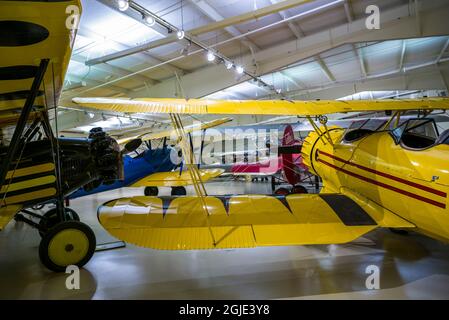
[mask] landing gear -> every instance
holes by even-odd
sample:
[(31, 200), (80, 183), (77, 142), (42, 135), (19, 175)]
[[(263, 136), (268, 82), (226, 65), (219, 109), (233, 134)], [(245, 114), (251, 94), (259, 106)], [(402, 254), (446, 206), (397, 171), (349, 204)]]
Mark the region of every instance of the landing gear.
[(157, 196), (159, 192), (158, 188), (153, 186), (151, 187), (145, 187), (144, 192), (145, 196)]
[(277, 189), (274, 193), (276, 195), (280, 195), (299, 194), (306, 194), (308, 193), (307, 189), (303, 186), (299, 185), (295, 185), (297, 186), (293, 186), (291, 190), (288, 189), (283, 187)]
[(306, 194), (308, 193), (307, 189), (303, 186), (299, 185), (295, 185), (297, 186), (293, 186), (290, 193), (293, 194)]
[[(43, 215), (39, 223), (39, 234), (43, 237), (47, 231), (51, 229), (59, 223), (61, 222), (58, 213), (57, 209), (56, 208), (48, 211)], [(65, 207), (67, 208), (64, 208), (66, 221), (80, 221), (80, 219), (78, 215), (73, 209), (69, 208)]]
[(289, 190), (285, 188), (282, 188), (282, 187), (278, 189), (273, 193), (276, 195), (286, 196), (286, 195), (290, 194)]
[(184, 196), (186, 195), (186, 191), (185, 187), (181, 187), (183, 186), (179, 187), (172, 187), (171, 194), (173, 196)]
[(75, 265), (82, 268), (91, 258), (95, 252), (96, 244), (95, 236), (91, 228), (79, 221), (65, 221), (58, 224), (44, 234), (39, 246), (39, 257), (44, 266), (55, 272), (64, 272), (69, 265)]

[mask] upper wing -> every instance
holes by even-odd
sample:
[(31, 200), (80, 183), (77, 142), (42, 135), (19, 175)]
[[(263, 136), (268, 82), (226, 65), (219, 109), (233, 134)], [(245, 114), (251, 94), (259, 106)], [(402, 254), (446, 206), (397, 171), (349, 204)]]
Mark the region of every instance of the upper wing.
[[(189, 172), (185, 170), (181, 174), (177, 171), (169, 172), (161, 172), (155, 173), (141, 179), (129, 186), (130, 187), (157, 186), (158, 187), (166, 187), (185, 186), (193, 184), (191, 177)], [(220, 176), (224, 171), (223, 169), (199, 169), (202, 181), (205, 182), (216, 177)]]
[[(334, 244), (349, 242), (378, 227), (410, 228), (415, 226), (388, 211), (373, 204), (357, 201), (347, 196), (339, 194), (316, 195), (308, 194), (286, 196), (254, 195), (222, 196), (206, 196), (205, 205), (200, 197), (142, 197), (126, 198), (110, 201), (99, 208), (99, 221), (108, 232), (119, 239), (136, 245), (165, 250), (230, 248), (281, 245)], [(208, 208), (208, 215), (203, 208), (203, 204)]]
[(35, 106), (45, 106), (52, 108), (59, 98), (71, 54), (71, 50), (74, 39), (74, 31), (67, 28), (66, 21), (69, 17), (65, 10), (72, 5), (77, 6), (81, 14), (81, 5), (79, 0), (58, 1), (52, 1), (51, 6), (47, 1), (0, 1), (0, 48), (0, 111), (10, 111), (23, 108), (41, 59), (50, 59), (50, 63), (45, 74), (43, 82), (35, 102)]
[(392, 110), (422, 110), (449, 109), (449, 99), (440, 98), (436, 99), (394, 100), (371, 100), (331, 101), (298, 101), (276, 100), (208, 100), (192, 99), (188, 100), (180, 99), (137, 99), (133, 100), (119, 99), (95, 98), (74, 98), (73, 102), (85, 107), (103, 110), (111, 110), (116, 112), (139, 113), (169, 113), (192, 114), (247, 114), (270, 115), (299, 115), (301, 116), (348, 112), (362, 112)]
[[(140, 139), (143, 141), (147, 141), (159, 139), (167, 137), (176, 137), (176, 130), (170, 129), (171, 130), (166, 130), (154, 133), (146, 133), (136, 136), (120, 139), (116, 141), (120, 144), (125, 144), (135, 139)], [(223, 118), (219, 119), (216, 119), (208, 122), (204, 122), (183, 127), (186, 134), (197, 131), (207, 129), (218, 126), (225, 123), (232, 121), (232, 118)]]

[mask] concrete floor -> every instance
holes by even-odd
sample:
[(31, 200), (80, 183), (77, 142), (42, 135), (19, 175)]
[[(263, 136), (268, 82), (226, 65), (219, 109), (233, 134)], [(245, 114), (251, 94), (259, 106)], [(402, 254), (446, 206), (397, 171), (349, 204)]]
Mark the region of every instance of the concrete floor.
[[(250, 249), (195, 251), (157, 251), (129, 245), (125, 248), (97, 253), (81, 272), (81, 290), (67, 290), (65, 286), (67, 274), (56, 274), (48, 271), (40, 264), (37, 251), (40, 238), (37, 231), (21, 223), (12, 222), (0, 235), (0, 299), (7, 299), (449, 299), (449, 246), (413, 233), (405, 236), (394, 234), (387, 230), (377, 230), (354, 242), (346, 245), (272, 247)], [(114, 241), (96, 221), (96, 208), (100, 204), (117, 197), (143, 194), (143, 188), (128, 188), (87, 197), (72, 201), (71, 206), (95, 231), (98, 243)], [(267, 193), (271, 190), (267, 183), (254, 183), (219, 181), (207, 184), (208, 194), (247, 193)], [(365, 284), (367, 276), (366, 267), (376, 265), (380, 271), (380, 290), (367, 290)], [(169, 188), (160, 193), (168, 194)], [(194, 194), (190, 187), (187, 192)]]

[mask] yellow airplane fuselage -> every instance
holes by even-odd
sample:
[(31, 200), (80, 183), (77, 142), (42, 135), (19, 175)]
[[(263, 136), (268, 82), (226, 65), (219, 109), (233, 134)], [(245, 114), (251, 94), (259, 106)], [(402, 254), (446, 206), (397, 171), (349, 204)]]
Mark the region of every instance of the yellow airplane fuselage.
[[(323, 188), (321, 193), (340, 193), (370, 205), (384, 208), (415, 225), (417, 231), (442, 241), (449, 242), (449, 211), (448, 207), (449, 179), (449, 145), (445, 144), (438, 145), (422, 150), (411, 149), (396, 143), (389, 131), (374, 132), (355, 141), (347, 142), (344, 139), (345, 130), (334, 127), (327, 130), (321, 129), (322, 135), (313, 131), (306, 139), (303, 146), (303, 159), (313, 173), (321, 177), (323, 181)], [(325, 139), (325, 134), (332, 142)]]

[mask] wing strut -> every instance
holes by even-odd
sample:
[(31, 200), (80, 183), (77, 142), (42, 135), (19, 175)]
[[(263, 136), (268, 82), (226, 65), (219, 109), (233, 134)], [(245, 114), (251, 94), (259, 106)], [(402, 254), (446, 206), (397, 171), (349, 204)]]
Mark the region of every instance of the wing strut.
[[(171, 112), (170, 116), (172, 123), (178, 137), (178, 140), (182, 150), (184, 156), (184, 160), (191, 178), (196, 194), (200, 198), (203, 209), (207, 217), (211, 215), (210, 214), (205, 198), (207, 194), (206, 190), (202, 181), (200, 173), (197, 166), (195, 164), (195, 157), (193, 151), (189, 145), (185, 131), (179, 114), (172, 114)], [(208, 228), (213, 242), (213, 246), (215, 247), (217, 243), (215, 238), (208, 218), (206, 218)]]
[(40, 63), (37, 73), (33, 81), (31, 89), (23, 108), (18, 122), (16, 127), (6, 155), (3, 161), (2, 166), (0, 169), (0, 185), (4, 185), (5, 179), (11, 163), (16, 155), (17, 150), (19, 146), (19, 142), (25, 129), (25, 127), (32, 109), (40, 87), (42, 82), (49, 63), (49, 59), (43, 59)]

